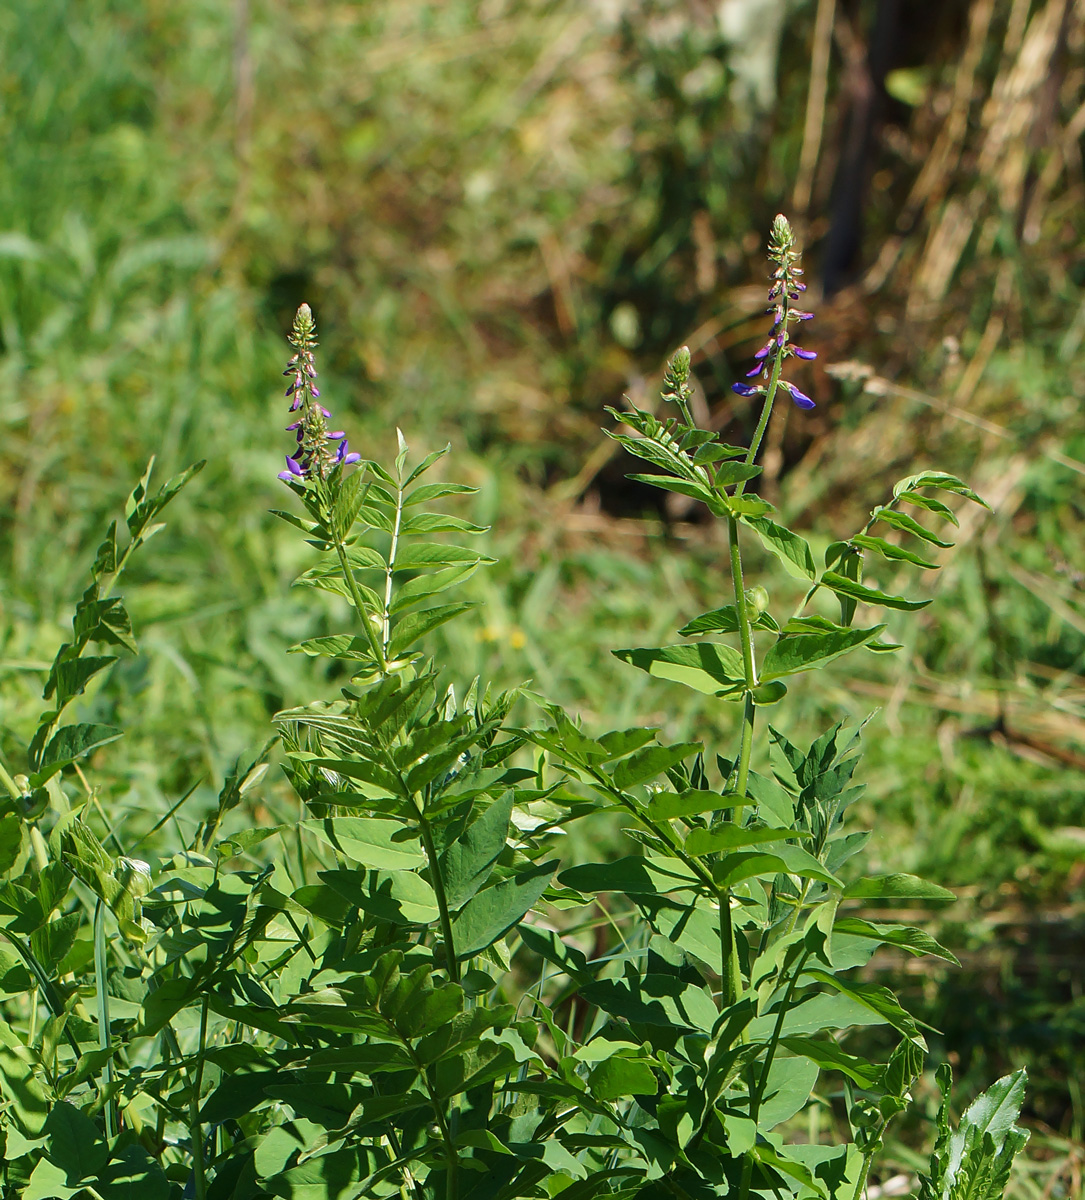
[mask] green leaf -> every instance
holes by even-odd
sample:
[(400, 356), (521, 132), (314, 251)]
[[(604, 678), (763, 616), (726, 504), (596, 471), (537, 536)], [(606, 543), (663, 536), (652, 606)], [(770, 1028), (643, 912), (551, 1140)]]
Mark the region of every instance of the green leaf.
[(338, 850), (350, 860), (372, 868), (391, 870), (412, 870), (425, 865), (425, 854), (417, 842), (404, 840), (405, 827), (394, 821), (343, 816), (301, 821), (302, 827)]
[(514, 802), (514, 792), (510, 789), (499, 799), (492, 803), (441, 856), (440, 870), (450, 908), (457, 909), (477, 893), (489, 877), (498, 859), (506, 847), (509, 823)]
[(407, 487), (428, 470), (434, 464), (449, 453), (451, 449), (451, 443), (447, 443), (443, 448), (430, 452), (422, 460), (411, 472), (405, 481), (403, 486)]
[(423, 485), (408, 493), (403, 501), (404, 507), (415, 505), (449, 495), (458, 494), (474, 494), (479, 490), (472, 486), (452, 483), (435, 484)]
[(394, 625), (387, 650), (389, 658), (394, 659), (400, 656), (417, 640), (434, 629), (463, 613), (479, 606), (478, 601), (465, 601), (424, 610), (406, 615)]
[(911, 874), (896, 873), (884, 875), (863, 877), (848, 885), (842, 894), (845, 899), (894, 899), (951, 901), (957, 898), (952, 891)]
[(460, 532), (472, 534), (479, 534), (487, 531), (488, 526), (480, 526), (459, 517), (436, 513), (417, 513), (405, 517), (401, 524), (401, 536), (408, 536), (444, 532)]
[(950, 548), (954, 543), (943, 540), (906, 514), (884, 507), (880, 507), (873, 512), (872, 519), (881, 521), (893, 527), (912, 534), (922, 540), (941, 548)]
[[(702, 614), (685, 625), (678, 631), (683, 637), (708, 632), (738, 632), (740, 627), (737, 610), (734, 605), (726, 605), (718, 609)], [(751, 622), (752, 627), (779, 633), (779, 625), (766, 611)]]
[(699, 482), (662, 475), (634, 473), (627, 475), (628, 480), (642, 483), (695, 499), (712, 507), (717, 506), (716, 499), (709, 487)]
[(401, 585), (396, 592), (389, 611), (394, 614), (432, 595), (458, 585), (470, 578), (484, 559), (480, 559), (469, 564), (451, 567), (428, 574), (420, 575)]
[(1027, 1078), (1026, 1070), (1022, 1068), (1009, 1075), (1003, 1077), (973, 1101), (962, 1117), (958, 1133), (960, 1144), (964, 1144), (963, 1134), (970, 1127), (991, 1137), (997, 1150), (1014, 1127), (1024, 1101)]
[(611, 731), (601, 737), (597, 744), (605, 752), (601, 758), (597, 752), (590, 757), (601, 764), (621, 758), (644, 746), (655, 739), (658, 730), (650, 727), (635, 727), (630, 729)]
[(793, 1036), (780, 1038), (780, 1044), (795, 1053), (809, 1058), (823, 1070), (837, 1070), (846, 1075), (863, 1088), (871, 1088), (881, 1076), (883, 1068), (863, 1058), (845, 1053), (836, 1041)]
[(123, 731), (112, 726), (97, 724), (74, 724), (59, 728), (50, 739), (33, 764), (36, 773), (30, 778), (32, 786), (39, 787), (54, 774), (75, 760), (123, 736)]
[(947, 473), (938, 471), (927, 471), (899, 481), (895, 486), (893, 492), (895, 498), (900, 496), (902, 492), (929, 486), (961, 495), (989, 509), (989, 505), (957, 477)]
[(925, 569), (935, 570), (940, 569), (939, 565), (928, 560), (913, 552), (891, 543), (881, 538), (857, 534), (850, 539), (853, 545), (881, 554), (885, 558), (892, 561), (905, 561)]
[(712, 867), (713, 878), (719, 886), (729, 886), (746, 879), (767, 875), (774, 875), (780, 872), (818, 880), (839, 887), (842, 883), (815, 858), (801, 847), (778, 843), (769, 851), (737, 852), (726, 856)]
[(510, 930), (536, 902), (546, 889), (558, 864), (558, 860), (550, 860), (541, 864), (535, 864), (513, 876), (478, 893), (470, 900), (453, 921), (453, 941), (458, 958), (467, 958), (478, 954)]
[(669, 792), (654, 793), (650, 798), (648, 809), (649, 814), (653, 819), (662, 820), (681, 818), (748, 805), (751, 801), (747, 796), (736, 793), (721, 794), (706, 790), (690, 789), (679, 793)]
[(394, 566), (394, 571), (413, 570), (437, 565), (494, 563), (495, 560), (472, 549), (451, 544), (431, 542), (413, 542), (399, 548)]
[(323, 657), (358, 660), (372, 660), (373, 650), (367, 639), (349, 634), (330, 635), (308, 639), (289, 648), (289, 653), (303, 653), (311, 657)]
[(800, 536), (765, 517), (741, 516), (743, 522), (756, 531), (765, 548), (778, 557), (790, 574), (797, 578), (813, 581), (817, 574), (809, 544)]
[(846, 935), (869, 938), (884, 944), (896, 946), (915, 956), (931, 955), (942, 959), (956, 966), (961, 965), (956, 956), (930, 935), (920, 929), (910, 926), (870, 922), (852, 917), (840, 917), (836, 922), (834, 928), (836, 932)]
[(897, 494), (896, 498), (936, 514), (951, 522), (955, 526), (959, 526), (959, 522), (954, 512), (946, 505), (942, 501), (922, 495), (916, 492), (908, 490), (903, 490)]
[(654, 1097), (658, 1089), (658, 1082), (649, 1064), (645, 1060), (612, 1055), (597, 1064), (591, 1071), (588, 1078), (588, 1088), (598, 1101), (612, 1101), (624, 1096), (645, 1095)]
[(679, 682), (707, 695), (728, 696), (743, 690), (745, 686), (744, 670), (741, 655), (733, 648), (713, 643), (702, 642), (651, 649), (644, 648), (616, 650), (612, 652), (616, 657), (637, 667), (655, 677)]
[(889, 594), (865, 586), (834, 571), (826, 571), (821, 580), (822, 584), (840, 595), (865, 603), (902, 610), (918, 610), (930, 604), (931, 600), (911, 601), (904, 597)]
[(95, 1123), (79, 1109), (62, 1100), (53, 1106), (42, 1132), (46, 1138), (45, 1151), (49, 1161), (66, 1173), (68, 1185), (73, 1186), (81, 1180), (90, 1181), (105, 1164), (109, 1156), (108, 1148)]
[(171, 1194), (170, 1184), (162, 1169), (140, 1145), (128, 1145), (117, 1149), (94, 1185), (102, 1200), (168, 1200)]
[(773, 842), (780, 842), (787, 838), (800, 836), (800, 831), (771, 828), (757, 828), (749, 826), (738, 826), (730, 822), (713, 829), (698, 828), (691, 831), (686, 838), (684, 848), (691, 857), (700, 857), (710, 853)]
[(428, 883), (412, 871), (399, 869), (393, 872), (375, 871), (365, 873), (347, 870), (329, 870), (319, 872), (319, 878), (350, 902), (372, 916), (394, 924), (428, 925), (437, 921), (439, 910), (434, 892)]
[(629, 856), (612, 862), (587, 864), (568, 868), (559, 875), (558, 880), (564, 886), (589, 894), (612, 891), (630, 894), (658, 894), (703, 887), (703, 882), (678, 859), (646, 858), (642, 856)]
[(806, 974), (832, 988), (870, 1010), (913, 1041), (922, 1044), (923, 1040), (915, 1020), (900, 1004), (891, 991), (887, 988), (845, 980), (819, 969), (808, 968)]
[(611, 776), (612, 781), (615, 787), (623, 790), (654, 778), (672, 766), (702, 749), (701, 743), (683, 743), (670, 746), (652, 746), (639, 751), (618, 763)]
[(769, 648), (762, 663), (760, 677), (763, 682), (823, 666), (846, 653), (875, 639), (887, 627), (883, 624), (865, 629), (848, 629), (840, 632), (785, 634)]

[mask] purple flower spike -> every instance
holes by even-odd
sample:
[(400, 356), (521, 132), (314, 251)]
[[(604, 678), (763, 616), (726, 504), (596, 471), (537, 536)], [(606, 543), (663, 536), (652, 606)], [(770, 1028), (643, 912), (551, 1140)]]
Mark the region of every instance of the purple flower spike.
[(761, 387), (754, 386), (740, 382), (736, 382), (731, 385), (731, 390), (736, 394), (747, 397), (762, 394), (763, 390)]
[(328, 429), (332, 413), (317, 401), (320, 393), (313, 383), (316, 376), (313, 349), (317, 346), (315, 324), (309, 306), (304, 304), (299, 307), (288, 339), (298, 352), (293, 356), (284, 374), (293, 377), (285, 395), (291, 399), (290, 411), (299, 415), (286, 429), (296, 434), (297, 448), (286, 459), (287, 470), (280, 472), (278, 477), (288, 482), (304, 479), (320, 484), (327, 481), (336, 468), (361, 462), (361, 455), (349, 452), (345, 430)]
[(808, 396), (801, 391), (794, 385), (785, 381), (781, 381), (782, 386), (786, 388), (791, 394), (793, 400), (798, 407), (805, 409), (811, 409), (816, 407), (815, 402)]
[(805, 360), (812, 360), (817, 358), (817, 353), (813, 351), (807, 350), (796, 345), (791, 345), (792, 352), (798, 357)]

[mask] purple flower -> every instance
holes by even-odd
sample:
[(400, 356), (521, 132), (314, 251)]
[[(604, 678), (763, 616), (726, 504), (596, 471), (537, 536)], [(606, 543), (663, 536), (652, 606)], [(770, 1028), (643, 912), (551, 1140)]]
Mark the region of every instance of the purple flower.
[(796, 345), (792, 345), (791, 348), (793, 354), (798, 357), (805, 360), (812, 360), (817, 358), (817, 353), (813, 351), (807, 350)]
[(731, 390), (737, 394), (746, 397), (763, 394), (764, 388), (751, 385), (740, 382), (736, 382), (731, 385)]
[(789, 382), (781, 380), (781, 386), (785, 388), (791, 395), (793, 400), (798, 407), (805, 409), (811, 409), (816, 406), (814, 401), (800, 390), (793, 384)]

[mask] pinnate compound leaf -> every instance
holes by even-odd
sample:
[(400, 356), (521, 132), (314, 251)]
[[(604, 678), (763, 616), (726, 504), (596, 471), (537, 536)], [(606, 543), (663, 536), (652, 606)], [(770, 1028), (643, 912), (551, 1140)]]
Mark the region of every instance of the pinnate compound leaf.
[(842, 596), (852, 600), (895, 609), (911, 611), (923, 608), (931, 603), (930, 599), (915, 601), (867, 587), (834, 571), (826, 571), (821, 580), (822, 584)]
[(810, 546), (804, 538), (790, 530), (777, 524), (766, 517), (742, 516), (743, 522), (756, 531), (765, 548), (778, 557), (790, 574), (797, 578), (813, 581), (817, 575)]
[(870, 643), (887, 627), (883, 624), (868, 629), (850, 629), (825, 633), (786, 633), (769, 648), (762, 663), (760, 675), (762, 682), (823, 666), (856, 648)]

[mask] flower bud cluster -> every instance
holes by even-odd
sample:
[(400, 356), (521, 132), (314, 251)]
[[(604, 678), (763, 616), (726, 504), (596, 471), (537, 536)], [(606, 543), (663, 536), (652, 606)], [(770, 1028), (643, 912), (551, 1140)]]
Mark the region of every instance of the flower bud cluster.
[(778, 366), (791, 356), (806, 360), (817, 358), (816, 352), (804, 349), (790, 340), (789, 327), (792, 323), (811, 319), (814, 314), (791, 306), (807, 288), (801, 280), (800, 254), (794, 247), (794, 237), (788, 221), (783, 215), (778, 215), (773, 224), (768, 257), (773, 267), (769, 292), (770, 307), (766, 311), (775, 317), (768, 341), (755, 353), (756, 365), (747, 374), (746, 379), (760, 378), (762, 382), (755, 384), (739, 382), (732, 385), (732, 391), (743, 396), (766, 395), (774, 373), (778, 385), (786, 390), (799, 407), (809, 409), (815, 406), (813, 401), (793, 384), (779, 377)]
[(330, 411), (318, 403), (320, 393), (314, 382), (316, 374), (313, 351), (317, 345), (313, 315), (308, 304), (303, 303), (298, 309), (288, 338), (296, 351), (283, 374), (292, 379), (284, 394), (291, 399), (291, 411), (300, 415), (286, 430), (296, 434), (297, 447), (293, 455), (286, 455), (287, 470), (279, 473), (279, 478), (285, 481), (302, 478), (326, 479), (333, 469), (360, 461), (360, 455), (349, 451), (345, 431), (328, 430)]

